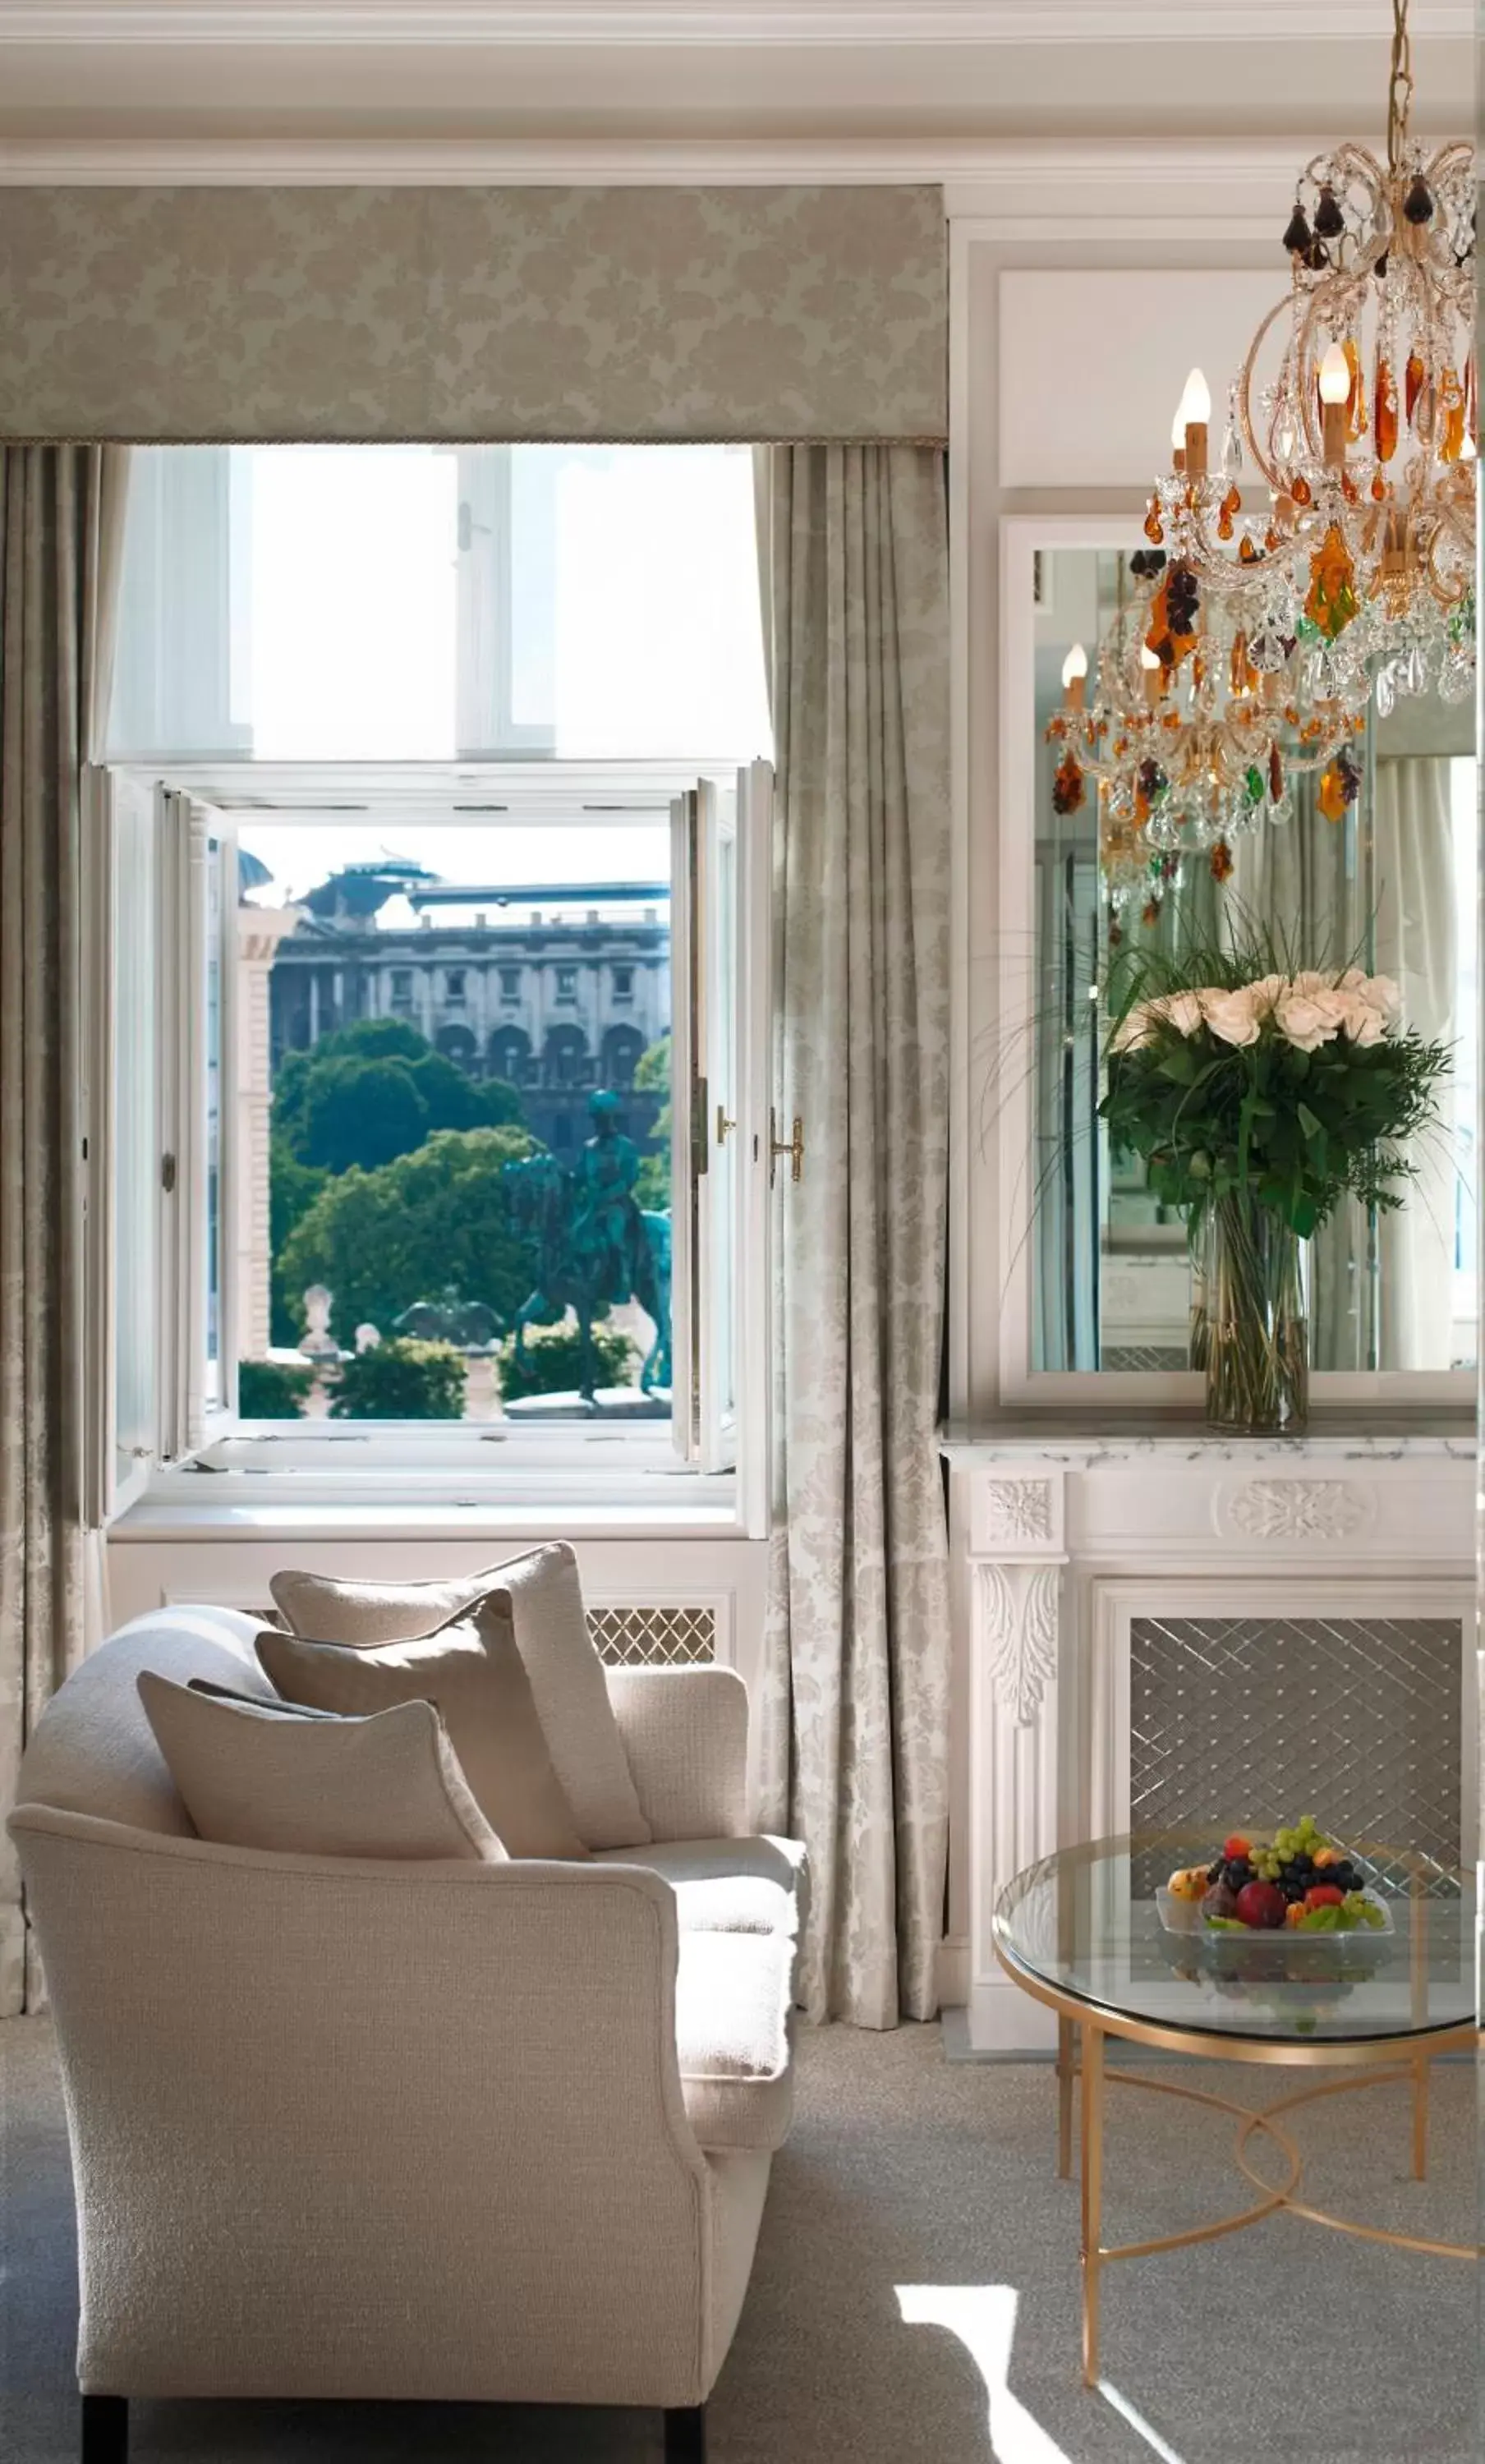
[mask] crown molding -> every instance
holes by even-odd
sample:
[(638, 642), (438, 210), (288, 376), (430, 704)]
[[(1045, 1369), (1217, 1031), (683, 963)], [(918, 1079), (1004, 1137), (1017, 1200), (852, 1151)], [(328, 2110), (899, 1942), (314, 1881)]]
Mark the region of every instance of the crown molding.
[(1335, 138), (1319, 131), (1309, 140), (1122, 144), (1007, 140), (969, 142), (742, 141), (62, 140), (0, 140), (0, 186), (435, 186), (939, 185), (963, 194), (962, 211), (1015, 209), (1029, 236), (1065, 236), (1053, 227), (1072, 211), (1079, 226), (1110, 209), (1120, 195), (1148, 198), (1170, 229), (1168, 198), (1180, 198), (1182, 227), (1190, 230), (1225, 217), (1241, 198), (1272, 223), (1275, 197), (1286, 211), (1297, 164)]
[[(0, 0), (0, 44), (39, 48), (218, 47), (515, 47), (536, 50), (598, 47), (932, 48), (1088, 44), (1188, 46), (1229, 43), (1383, 40), (1390, 31), (1388, 0), (1200, 0), (1173, 20), (1171, 5), (1122, 5), (1122, 0), (748, 0), (748, 5), (708, 0), (325, 0), (302, 6), (284, 0), (166, 0), (148, 7), (127, 0), (50, 0), (49, 6)], [(1475, 14), (1470, 0), (1414, 0), (1411, 30), (1418, 38), (1473, 39)]]

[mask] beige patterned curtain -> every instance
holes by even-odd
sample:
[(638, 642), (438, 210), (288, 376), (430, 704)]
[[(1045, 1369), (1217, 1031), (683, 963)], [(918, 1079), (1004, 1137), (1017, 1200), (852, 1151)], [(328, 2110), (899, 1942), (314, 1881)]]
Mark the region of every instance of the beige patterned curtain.
[[(111, 669), (111, 622), (122, 538), (125, 456), (114, 448), (0, 447), (0, 1819), (11, 1807), (18, 1758), (42, 1705), (84, 1649), (93, 1556), (82, 1524), (84, 1375), (100, 1375), (100, 1363), (84, 1363), (81, 766), (101, 737)], [(14, 1851), (0, 1832), (0, 2016), (34, 2001)]]
[(813, 1876), (799, 1990), (808, 2013), (880, 2028), (934, 2013), (945, 1873), (949, 1629), (943, 1496), (935, 1437), (942, 1329), (947, 1126), (949, 828), (947, 549), (943, 455), (935, 450), (831, 445), (781, 448), (773, 455), (771, 575), (778, 811), (775, 889), (781, 1117), (805, 1121), (804, 1177), (783, 1190), (776, 1282), (776, 1508), (765, 1647), (764, 1765), (768, 1821), (806, 1839)]

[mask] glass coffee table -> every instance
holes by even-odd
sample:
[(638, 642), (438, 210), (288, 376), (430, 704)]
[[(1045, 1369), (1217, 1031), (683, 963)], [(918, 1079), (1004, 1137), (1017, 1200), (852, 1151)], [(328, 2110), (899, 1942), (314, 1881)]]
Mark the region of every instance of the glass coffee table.
[[(1153, 1891), (1173, 1868), (1211, 1854), (1211, 1834), (1139, 1833), (1067, 1848), (1020, 1873), (1002, 1892), (993, 1916), (993, 1945), (1002, 1967), (1025, 1991), (1058, 2013), (1059, 2174), (1071, 2175), (1074, 2079), (1081, 2079), (1083, 2379), (1091, 2387), (1098, 2380), (1099, 2277), (1104, 2263), (1175, 2249), (1240, 2230), (1280, 2211), (1378, 2242), (1474, 2262), (1479, 2249), (1389, 2231), (1337, 2215), (1303, 2197), (1304, 2160), (1280, 2118), (1314, 2100), (1395, 2079), (1412, 2089), (1412, 2173), (1426, 2176), (1430, 2062), (1440, 2054), (1476, 2044), (1474, 1879), (1376, 1848), (1360, 1850), (1387, 1899), (1392, 1930), (1341, 1935), (1234, 1934), (1165, 1930)], [(1235, 2164), (1258, 2196), (1237, 2211), (1186, 2232), (1109, 2247), (1101, 2239), (1104, 2091), (1108, 2081), (1183, 2098), (1236, 2119)], [(1261, 2107), (1106, 2063), (1109, 2035), (1180, 2054), (1234, 2062), (1330, 2067), (1342, 2071)], [(1252, 2162), (1251, 2142), (1265, 2137), (1286, 2170), (1277, 2188)]]

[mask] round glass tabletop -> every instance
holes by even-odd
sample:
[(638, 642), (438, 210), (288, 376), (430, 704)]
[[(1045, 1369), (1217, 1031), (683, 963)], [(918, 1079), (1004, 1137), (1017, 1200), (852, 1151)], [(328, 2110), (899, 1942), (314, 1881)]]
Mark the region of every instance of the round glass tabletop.
[(1391, 1921), (1387, 1930), (1324, 1935), (1215, 1932), (1199, 1927), (1198, 1915), (1156, 1898), (1171, 1869), (1210, 1854), (1209, 1836), (1151, 1831), (1065, 1848), (1016, 1876), (999, 1897), (992, 1923), (996, 1949), (1010, 1972), (1065, 2013), (1130, 2022), (1132, 2034), (1160, 2031), (1266, 2042), (1351, 2044), (1424, 2036), (1474, 2023), (1475, 1893), (1473, 1876), (1420, 1864), (1411, 1882), (1405, 1858), (1362, 1857)]

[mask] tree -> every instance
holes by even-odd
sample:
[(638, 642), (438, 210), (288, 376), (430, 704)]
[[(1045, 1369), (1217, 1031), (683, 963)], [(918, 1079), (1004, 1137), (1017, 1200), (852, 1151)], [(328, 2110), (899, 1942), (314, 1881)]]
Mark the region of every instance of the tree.
[(296, 1294), (318, 1282), (333, 1293), (333, 1330), (346, 1345), (357, 1325), (369, 1321), (385, 1331), (413, 1303), (453, 1291), (460, 1300), (484, 1302), (505, 1321), (531, 1291), (535, 1277), (531, 1252), (511, 1234), (500, 1173), (504, 1162), (532, 1153), (534, 1142), (525, 1131), (509, 1126), (435, 1133), (418, 1149), (370, 1172), (353, 1168), (328, 1182), (297, 1225), (283, 1253), (282, 1271), (286, 1287)]
[(332, 1056), (311, 1070), (306, 1085), (302, 1116), (301, 1152), (304, 1162), (334, 1175), (356, 1167), (371, 1172), (420, 1146), (430, 1132), (429, 1109), (408, 1062), (400, 1058)]
[(312, 1365), (300, 1367), (286, 1363), (252, 1360), (238, 1363), (238, 1406), (243, 1419), (285, 1419), (304, 1417), (306, 1404), (316, 1375)]
[(521, 1096), (505, 1080), (477, 1082), (440, 1053), (407, 1020), (372, 1019), (333, 1031), (309, 1049), (290, 1052), (280, 1064), (274, 1097), (274, 1135), (302, 1164), (338, 1174), (356, 1165), (371, 1171), (418, 1146), (433, 1132), (519, 1123), (521, 1116)]
[(642, 1156), (633, 1193), (642, 1209), (664, 1213), (670, 1210), (672, 1192), (670, 1141), (674, 1123), (671, 1101), (672, 1040), (669, 1032), (648, 1046), (635, 1065), (633, 1084), (637, 1091), (661, 1092), (667, 1097), (655, 1119), (653, 1135), (661, 1141), (660, 1153)]
[(292, 1231), (325, 1185), (329, 1175), (299, 1162), (280, 1136), (272, 1138), (270, 1149), (271, 1340), (275, 1345), (291, 1346), (298, 1343), (304, 1329), (301, 1298), (284, 1280), (281, 1264), (285, 1247)]
[[(562, 1323), (551, 1327), (527, 1329), (521, 1348), (518, 1351), (514, 1334), (503, 1339), (497, 1351), (500, 1394), (506, 1401), (529, 1396), (576, 1391), (582, 1368), (582, 1336), (576, 1324)], [(598, 1369), (597, 1384), (606, 1387), (632, 1386), (637, 1354), (633, 1341), (623, 1330), (600, 1323), (591, 1326), (590, 1338)]]

